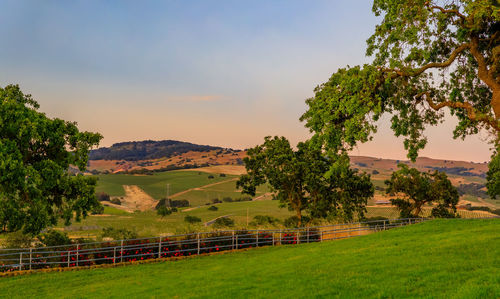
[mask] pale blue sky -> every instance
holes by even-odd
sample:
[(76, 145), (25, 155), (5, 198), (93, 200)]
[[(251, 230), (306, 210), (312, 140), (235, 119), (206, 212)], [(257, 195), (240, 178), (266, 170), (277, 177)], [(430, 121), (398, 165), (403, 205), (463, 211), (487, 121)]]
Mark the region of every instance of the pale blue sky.
[[(265, 135), (283, 135), (295, 142), (306, 139), (309, 134), (298, 119), (306, 108), (304, 100), (312, 95), (313, 88), (326, 80), (337, 68), (370, 61), (364, 56), (365, 41), (371, 34), (377, 21), (371, 10), (371, 1), (123, 1), (1, 1), (0, 6), (0, 86), (17, 82), (25, 92), (31, 93), (48, 115), (78, 122), (81, 129), (97, 131), (104, 135), (103, 146), (121, 141), (152, 139), (173, 139), (238, 148), (246, 148), (262, 142)], [(462, 141), (451, 141), (451, 122), (442, 128), (431, 130), (429, 147), (421, 154), (429, 157), (482, 161), (488, 160), (490, 154), (486, 143), (475, 137)], [(405, 155), (401, 139), (394, 138), (388, 127), (386, 117), (374, 142), (360, 146), (353, 154), (402, 159)]]

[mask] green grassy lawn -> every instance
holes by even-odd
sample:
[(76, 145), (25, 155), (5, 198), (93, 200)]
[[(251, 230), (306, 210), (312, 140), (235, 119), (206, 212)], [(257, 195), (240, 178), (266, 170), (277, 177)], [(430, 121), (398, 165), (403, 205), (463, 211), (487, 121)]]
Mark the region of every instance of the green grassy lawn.
[(214, 179), (207, 178), (210, 174), (194, 171), (168, 171), (166, 172), (156, 173), (152, 175), (128, 175), (124, 174), (102, 175), (98, 175), (99, 181), (95, 192), (105, 192), (113, 196), (125, 196), (123, 185), (137, 185), (156, 200), (166, 196), (167, 188), (167, 184), (170, 184), (170, 195), (189, 189), (203, 186), (209, 184), (232, 179), (237, 176), (226, 175), (225, 178), (213, 173)]
[(319, 297), (330, 298), (498, 298), (500, 294), (500, 235), (500, 219), (490, 220), (437, 220), (350, 239), (294, 246), (268, 247), (221, 255), (197, 257), (180, 261), (68, 272), (41, 273), (0, 279), (0, 297), (89, 297), (124, 297), (233, 298), (237, 297), (252, 298), (258, 297), (275, 298)]

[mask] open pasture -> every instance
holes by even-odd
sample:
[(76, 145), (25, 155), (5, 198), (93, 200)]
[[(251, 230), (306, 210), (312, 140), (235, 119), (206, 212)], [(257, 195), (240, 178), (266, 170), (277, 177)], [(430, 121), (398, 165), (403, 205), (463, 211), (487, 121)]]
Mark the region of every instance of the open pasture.
[(497, 233), (500, 228), (499, 219), (481, 220), (459, 220), (437, 220), (345, 240), (290, 246), (267, 247), (241, 252), (210, 256), (202, 256), (178, 261), (100, 269), (65, 272), (44, 273), (4, 278), (0, 284), (0, 295), (7, 297), (87, 297), (91, 298), (112, 296), (121, 297), (194, 297), (198, 298), (215, 297), (277, 297), (282, 298), (303, 297), (356, 298), (374, 297), (379, 298), (498, 298), (500, 294), (499, 250), (500, 240)]

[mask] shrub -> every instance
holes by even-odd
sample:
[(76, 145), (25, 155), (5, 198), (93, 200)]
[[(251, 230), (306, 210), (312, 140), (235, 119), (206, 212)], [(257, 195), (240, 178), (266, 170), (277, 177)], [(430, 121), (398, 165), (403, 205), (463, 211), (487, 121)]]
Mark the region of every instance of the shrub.
[(108, 194), (104, 192), (101, 192), (96, 195), (99, 202), (100, 201), (110, 201), (110, 197), (109, 194)]
[(224, 202), (233, 202), (233, 199), (230, 197), (225, 197), (221, 200)]
[(201, 222), (201, 218), (195, 216), (187, 215), (184, 217), (184, 221), (190, 223), (197, 223)]
[(161, 207), (165, 207), (167, 206), (166, 204), (167, 202), (166, 198), (163, 198), (159, 200), (155, 207), (155, 210), (157, 210)]
[(208, 178), (209, 179), (214, 179), (214, 176), (213, 175), (209, 175)]
[(499, 215), (500, 217), (500, 209), (496, 209), (494, 210), (493, 210), (490, 212), (496, 215)]
[(210, 201), (215, 204), (220, 203), (222, 203), (222, 201), (217, 198), (215, 198)]
[(480, 211), (484, 211), (489, 212), (492, 210), (488, 207), (482, 206), (469, 206), (471, 207), (467, 208), (469, 211), (473, 211), (475, 210)]
[[(286, 219), (285, 219), (284, 223), (285, 227), (290, 228), (297, 228), (299, 223), (299, 218), (296, 216), (292, 216)], [(302, 222), (303, 224), (308, 222), (310, 221), (309, 217), (305, 216), (302, 216)]]
[(248, 196), (243, 196), (245, 197), (236, 198), (232, 201), (237, 202), (248, 201), (252, 201), (252, 198)]
[(39, 238), (40, 242), (42, 243), (46, 246), (53, 246), (66, 245), (71, 244), (71, 240), (67, 235), (66, 233), (56, 230), (48, 230), (47, 232), (40, 234), (38, 238)]
[(121, 205), (121, 202), (119, 198), (113, 198), (109, 201), (112, 203), (117, 205)]
[(163, 218), (163, 217), (171, 214), (178, 211), (177, 208), (169, 208), (165, 206), (160, 206), (157, 210), (157, 214)]
[(222, 177), (226, 177), (226, 174), (223, 174), (223, 173), (218, 176)]
[(111, 227), (107, 227), (109, 228), (103, 228), (102, 234), (100, 235), (104, 238), (105, 237), (113, 238), (111, 239), (118, 240), (129, 239), (133, 239), (137, 238), (137, 233), (133, 231), (128, 230), (124, 228), (118, 229)]
[(373, 169), (372, 174), (375, 174), (373, 175), (379, 174), (379, 171), (375, 170), (374, 171)]
[(265, 215), (255, 215), (254, 218), (253, 224), (258, 225), (264, 225), (268, 224), (273, 225), (277, 224), (281, 221), (280, 220), (274, 217)]
[(189, 201), (184, 199), (185, 200), (170, 200), (170, 206), (173, 207), (189, 207)]
[(91, 213), (93, 215), (100, 215), (104, 213), (104, 206), (100, 203), (97, 204), (92, 208)]
[(217, 228), (228, 227), (233, 227), (234, 225), (234, 220), (230, 218), (227, 217), (217, 218), (213, 225)]
[(30, 235), (26, 235), (21, 232), (22, 231), (19, 231), (15, 232), (9, 233), (5, 239), (5, 243), (4, 243), (6, 248), (27, 248), (32, 246), (33, 239)]
[(207, 209), (210, 211), (217, 211), (218, 209), (219, 208), (215, 206), (211, 206)]

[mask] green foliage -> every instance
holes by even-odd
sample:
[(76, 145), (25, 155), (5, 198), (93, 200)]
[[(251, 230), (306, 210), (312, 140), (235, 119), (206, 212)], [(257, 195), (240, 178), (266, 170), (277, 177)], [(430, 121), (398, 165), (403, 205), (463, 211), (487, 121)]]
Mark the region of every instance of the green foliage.
[(276, 225), (281, 223), (282, 222), (278, 219), (272, 216), (264, 215), (257, 215), (252, 219), (254, 219), (251, 224), (255, 226), (266, 225)]
[(207, 152), (213, 150), (219, 150), (222, 148), (203, 145), (198, 145), (186, 142), (171, 140), (156, 141), (148, 140), (143, 141), (123, 142), (114, 144), (108, 148), (105, 147), (91, 151), (90, 156), (91, 160), (126, 160), (133, 161), (153, 159), (168, 157), (178, 154), (182, 154), (190, 151), (199, 152)]
[[(96, 202), (95, 192), (96, 178), (88, 176), (73, 175), (68, 171), (70, 165), (78, 167), (79, 171), (84, 171), (87, 164), (90, 147), (97, 146), (102, 136), (98, 134), (87, 132), (80, 132), (75, 123), (57, 119), (50, 119), (44, 113), (38, 112), (39, 104), (28, 95), (23, 94), (18, 85), (9, 85), (0, 89), (0, 209), (0, 221), (3, 225), (3, 229), (10, 231), (21, 230), (25, 233), (36, 235), (46, 227), (57, 224), (57, 219), (62, 219), (68, 224), (74, 218), (78, 221), (89, 213)], [(12, 214), (7, 213), (14, 210)]]
[(210, 211), (216, 211), (219, 209), (215, 206), (211, 206), (207, 209)]
[(209, 175), (208, 178), (209, 179), (213, 179), (216, 178), (212, 175)]
[[(440, 124), (445, 118), (444, 107), (459, 120), (454, 132), (454, 138), (464, 138), (485, 129), (490, 133), (491, 140), (497, 148), (500, 140), (500, 37), (499, 33), (500, 15), (498, 1), (484, 0), (439, 1), (417, 0), (413, 1), (391, 0), (374, 0), (373, 11), (382, 21), (376, 27), (374, 33), (367, 41), (367, 55), (373, 57), (373, 61), (369, 64), (338, 69), (326, 82), (316, 87), (312, 98), (306, 100), (308, 109), (301, 118), (313, 134), (312, 140), (322, 147), (330, 156), (347, 153), (360, 143), (369, 141), (376, 130), (376, 122), (384, 114), (392, 114), (391, 127), (395, 135), (404, 137), (404, 146), (413, 162), (428, 142), (424, 132), (426, 127)], [(498, 158), (493, 158), (488, 175), (490, 194), (493, 198), (500, 193), (500, 168)]]
[(157, 215), (161, 216), (163, 218), (165, 216), (172, 214), (173, 212), (177, 212), (177, 208), (169, 208), (165, 206), (162, 206), (158, 207), (156, 211), (157, 211)]
[(103, 228), (101, 235), (104, 238), (110, 238), (114, 240), (134, 239), (137, 238), (137, 233), (133, 231), (129, 230), (125, 228), (120, 228), (106, 227), (108, 228)]
[(96, 194), (98, 201), (110, 201), (110, 195), (104, 192), (100, 192)]
[(117, 205), (121, 205), (121, 200), (119, 198), (115, 197), (116, 198), (113, 198), (109, 201), (112, 203)]
[(233, 202), (233, 199), (230, 197), (224, 197), (223, 199), (222, 197), (222, 202)]
[(100, 203), (96, 203), (92, 209), (91, 212), (92, 215), (100, 215), (104, 213), (104, 206)]
[(350, 168), (348, 158), (345, 154), (340, 156), (334, 155), (328, 157), (315, 145), (314, 140), (298, 144), (298, 150), (294, 151), (291, 147), (289, 141), (283, 137), (266, 137), (264, 143), (248, 150), (248, 156), (244, 160), (247, 174), (241, 176), (237, 183), (237, 188), (242, 188), (244, 193), (254, 196), (257, 186), (268, 183), (273, 193), (273, 197), (295, 212), (300, 226), (303, 211), (307, 212), (311, 218), (337, 217), (347, 221), (353, 219), (355, 215), (363, 216), (367, 199), (373, 195), (374, 189), (367, 174), (359, 174)]
[(410, 168), (405, 164), (398, 164), (399, 170), (392, 173), (390, 180), (384, 181), (387, 186), (386, 193), (392, 193), (399, 196), (395, 199), (391, 199), (392, 204), (399, 209), (401, 218), (420, 217), (424, 204), (436, 204), (437, 206), (432, 209), (432, 216), (449, 218), (454, 217), (459, 197), (457, 189), (453, 186), (444, 172), (435, 171), (431, 173), (423, 173), (414, 168)]
[(489, 163), (489, 169), (487, 173), (487, 181), (486, 186), (488, 191), (488, 195), (492, 198), (495, 199), (500, 196), (500, 156), (498, 148)]
[(197, 223), (201, 222), (201, 218), (195, 216), (187, 215), (184, 217), (184, 221), (190, 223)]
[(234, 220), (228, 217), (220, 217), (222, 218), (217, 218), (213, 225), (216, 229), (217, 228), (234, 227)]
[(24, 234), (20, 231), (14, 231), (16, 232), (8, 233), (6, 239), (5, 237), (4, 247), (9, 248), (28, 248), (32, 246), (33, 242), (33, 238), (32, 236), (28, 234)]
[(44, 233), (40, 234), (38, 238), (39, 238), (40, 242), (44, 244), (46, 246), (51, 246), (68, 245), (72, 243), (71, 240), (66, 233), (56, 230), (51, 229)]
[[(301, 227), (301, 219), (300, 219), (296, 216), (292, 216), (290, 217), (285, 219), (283, 223), (286, 228), (294, 228)], [(302, 221), (308, 222), (306, 221), (310, 220), (306, 217), (303, 217)]]

